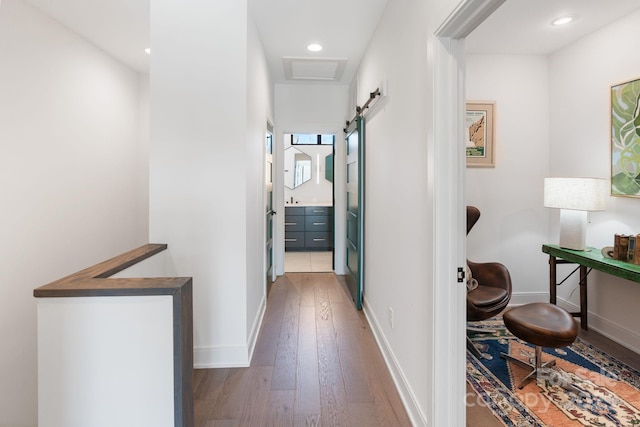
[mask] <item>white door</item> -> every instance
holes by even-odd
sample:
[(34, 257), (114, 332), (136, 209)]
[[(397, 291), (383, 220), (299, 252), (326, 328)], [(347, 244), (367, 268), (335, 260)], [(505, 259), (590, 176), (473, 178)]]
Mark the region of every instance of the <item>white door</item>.
[(433, 163), (434, 171), (434, 215), (435, 243), (434, 282), (436, 286), (433, 304), (434, 318), (448, 327), (434, 327), (434, 348), (445, 350), (434, 352), (433, 370), (434, 426), (466, 426), (465, 394), (466, 390), (466, 288), (463, 283), (458, 283), (457, 270), (466, 264), (466, 215), (464, 191), (465, 186), (464, 113), (466, 104), (464, 84), (464, 38), (506, 0), (464, 0), (436, 31), (436, 42), (434, 60), (435, 99), (434, 112), (435, 149)]

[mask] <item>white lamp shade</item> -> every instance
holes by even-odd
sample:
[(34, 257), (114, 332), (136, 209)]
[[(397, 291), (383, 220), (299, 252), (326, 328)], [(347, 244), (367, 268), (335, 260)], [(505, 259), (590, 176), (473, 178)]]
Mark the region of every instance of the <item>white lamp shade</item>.
[(608, 182), (606, 179), (594, 178), (544, 178), (544, 207), (575, 210), (590, 211), (600, 211), (605, 210), (605, 203), (608, 192)]
[(587, 223), (587, 211), (600, 211), (605, 209), (605, 202), (608, 189), (608, 180), (595, 178), (544, 178), (544, 207), (561, 209), (559, 245), (564, 248), (582, 251), (587, 249), (585, 242)]

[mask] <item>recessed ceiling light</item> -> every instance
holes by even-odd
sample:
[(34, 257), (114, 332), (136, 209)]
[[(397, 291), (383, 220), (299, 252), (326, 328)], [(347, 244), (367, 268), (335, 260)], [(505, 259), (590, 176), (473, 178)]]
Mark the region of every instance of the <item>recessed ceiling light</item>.
[(151, 49), (149, 48), (145, 48), (145, 52), (148, 54), (152, 53), (151, 52)]
[(565, 25), (573, 21), (573, 18), (569, 16), (564, 16), (566, 17), (561, 17), (554, 20), (551, 24), (554, 26), (560, 26)]
[(323, 48), (323, 46), (319, 44), (313, 43), (314, 44), (309, 44), (307, 47), (308, 50), (314, 52), (318, 52), (322, 50)]

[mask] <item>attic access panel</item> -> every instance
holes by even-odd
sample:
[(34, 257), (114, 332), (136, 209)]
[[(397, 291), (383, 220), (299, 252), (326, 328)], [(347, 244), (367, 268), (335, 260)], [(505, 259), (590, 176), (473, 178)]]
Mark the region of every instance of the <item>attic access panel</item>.
[(283, 60), (284, 72), (287, 80), (309, 80), (336, 81), (340, 80), (344, 71), (346, 64), (346, 59), (314, 58), (301, 58), (285, 57)]

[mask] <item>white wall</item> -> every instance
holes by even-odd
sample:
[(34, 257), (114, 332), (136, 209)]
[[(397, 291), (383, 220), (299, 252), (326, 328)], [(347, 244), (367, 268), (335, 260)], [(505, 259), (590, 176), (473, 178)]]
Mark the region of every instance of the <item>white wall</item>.
[(541, 245), (548, 242), (547, 229), (548, 211), (543, 206), (543, 180), (548, 174), (549, 144), (549, 103), (548, 58), (544, 56), (502, 55), (466, 55), (466, 91), (468, 101), (496, 101), (495, 128), (495, 168), (466, 168), (466, 203), (478, 207), (481, 213), (480, 219), (469, 234), (467, 241), (467, 254), (469, 259), (478, 262), (496, 261), (505, 264), (510, 272), (513, 284), (512, 304), (548, 300), (548, 257), (541, 252)]
[[(194, 361), (197, 367), (242, 366), (249, 364), (251, 342), (247, 332), (253, 329), (264, 293), (264, 199), (263, 149), (268, 108), (265, 70), (258, 43), (248, 20), (247, 1), (227, 0), (212, 2), (193, 0), (178, 3), (166, 0), (153, 3), (151, 9), (151, 39), (154, 52), (151, 59), (151, 106), (150, 207), (150, 234), (152, 241), (169, 243), (168, 255), (177, 275), (194, 277)], [(253, 70), (255, 64), (263, 71)]]
[(145, 144), (140, 139), (139, 119), (147, 106), (138, 102), (139, 83), (137, 74), (21, 0), (3, 0), (0, 10), (0, 170), (0, 235), (4, 244), (0, 247), (0, 338), (2, 342), (0, 359), (0, 426), (35, 426), (37, 421), (36, 374), (36, 305), (32, 293), (33, 289), (147, 242), (147, 220), (140, 207), (144, 206), (146, 178), (141, 173), (147, 158)]
[(138, 151), (137, 156), (139, 163), (137, 170), (137, 179), (138, 183), (137, 190), (138, 206), (136, 210), (139, 224), (142, 224), (141, 231), (144, 235), (144, 243), (152, 243), (148, 242), (149, 206), (149, 163), (150, 141), (150, 81), (149, 74), (139, 74), (138, 97), (139, 112), (138, 121)]
[(247, 335), (250, 343), (254, 343), (257, 337), (263, 312), (266, 307), (266, 259), (265, 255), (266, 227), (266, 210), (265, 187), (266, 183), (265, 156), (266, 152), (265, 137), (267, 129), (267, 119), (273, 124), (273, 89), (262, 45), (253, 21), (249, 17), (248, 30), (248, 62), (247, 85), (247, 129), (245, 166), (247, 177), (247, 254), (248, 259), (247, 268)]
[[(347, 110), (349, 86), (336, 86), (305, 84), (276, 84), (275, 89), (275, 113), (276, 157), (274, 167), (277, 173), (274, 188), (277, 194), (275, 202), (280, 211), (284, 214), (285, 198), (285, 194), (284, 179), (284, 133), (331, 133), (336, 135), (335, 146), (336, 152), (334, 162), (335, 204), (334, 208), (335, 222), (335, 266), (337, 274), (344, 274), (345, 197), (344, 187), (345, 177), (345, 152), (344, 133), (345, 121), (353, 117)], [(276, 219), (277, 230), (274, 248), (279, 255), (276, 261), (276, 271), (278, 275), (284, 274), (284, 215), (278, 215)], [(306, 193), (299, 196), (303, 198), (314, 198)]]
[[(444, 0), (428, 2), (412, 1), (390, 1), (358, 71), (356, 103), (361, 106), (379, 83), (386, 80), (388, 93), (384, 106), (365, 119), (366, 153), (364, 308), (381, 345), (414, 425), (433, 425), (434, 410), (433, 403), (436, 392), (434, 353), (449, 350), (434, 348), (434, 331), (437, 326), (433, 308), (435, 287), (447, 285), (433, 282), (434, 261), (434, 221), (432, 156), (435, 145), (433, 123), (434, 84), (433, 51), (436, 41), (433, 33), (458, 2)], [(388, 319), (388, 308), (394, 311), (394, 325), (393, 329)]]
[[(432, 257), (429, 250), (433, 238), (432, 229), (431, 202), (427, 196), (428, 164), (425, 123), (422, 118), (429, 90), (424, 82), (424, 60), (419, 53), (420, 49), (415, 40), (425, 40), (425, 35), (418, 24), (421, 9), (413, 2), (406, 2), (417, 8), (390, 1), (368, 50), (362, 62), (357, 81), (357, 104), (362, 106), (370, 94), (383, 80), (387, 79), (388, 103), (373, 117), (365, 118), (366, 173), (365, 178), (365, 230), (364, 309), (383, 336), (411, 396), (423, 413), (417, 415), (408, 407), (416, 425), (421, 425), (420, 418), (426, 418), (429, 404), (429, 343), (431, 339), (429, 302), (432, 298), (430, 278), (432, 267)], [(389, 325), (388, 308), (394, 310), (394, 329)]]
[[(640, 77), (640, 56), (630, 54), (625, 41), (640, 39), (640, 10), (614, 23), (551, 55), (550, 64), (550, 176), (593, 176), (610, 178), (610, 86)], [(589, 277), (589, 297), (590, 327), (601, 331), (636, 351), (640, 351), (640, 334), (637, 327), (640, 322), (640, 313), (637, 309), (637, 303), (640, 299), (640, 284), (615, 278), (598, 272), (592, 272)], [(640, 233), (640, 198), (608, 197), (606, 211), (591, 213), (587, 236), (587, 245), (597, 247), (612, 246), (614, 233)], [(560, 288), (558, 296), (575, 305), (579, 304), (578, 291), (572, 293), (577, 280), (568, 287)], [(550, 210), (549, 240), (557, 239), (557, 225), (560, 216), (556, 210)]]
[(174, 426), (173, 307), (173, 296), (138, 296), (62, 298), (39, 298), (38, 305), (38, 407), (40, 427), (113, 427), (149, 427)]

